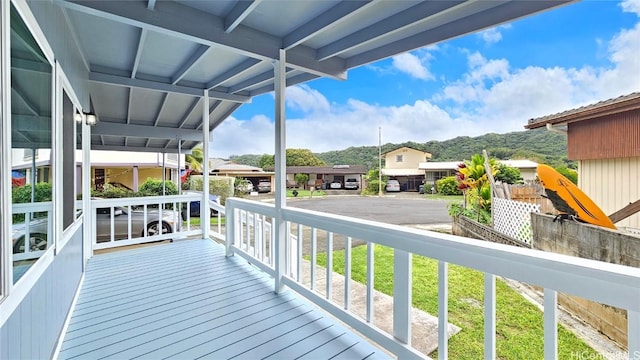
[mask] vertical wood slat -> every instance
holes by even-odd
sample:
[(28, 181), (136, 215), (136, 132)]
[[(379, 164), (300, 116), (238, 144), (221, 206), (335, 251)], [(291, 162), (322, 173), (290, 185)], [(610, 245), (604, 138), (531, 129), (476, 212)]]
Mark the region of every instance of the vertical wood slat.
[(303, 225), (299, 224), (298, 223), (297, 230), (297, 269), (296, 278), (298, 282), (301, 282), (302, 256), (303, 236)]
[(226, 218), (227, 224), (225, 231), (225, 248), (226, 246), (225, 254), (228, 258), (233, 255), (233, 247), (236, 243), (235, 234), (236, 234), (236, 230), (238, 226), (238, 222), (236, 216), (236, 208), (229, 208), (226, 214)]
[(628, 358), (631, 359), (640, 356), (640, 312), (637, 311), (627, 310), (628, 324)]
[(412, 288), (411, 284), (412, 280), (412, 274), (411, 253), (398, 249), (394, 249), (393, 300), (393, 336), (403, 343), (411, 345), (411, 324)]
[(351, 298), (350, 294), (351, 290), (351, 277), (352, 267), (351, 263), (352, 251), (351, 247), (352, 243), (352, 237), (345, 237), (345, 267), (344, 271), (345, 277), (344, 302), (344, 309), (349, 311), (351, 307)]
[(333, 269), (333, 240), (334, 236), (333, 232), (327, 232), (327, 242), (326, 272), (326, 299), (331, 300), (332, 296), (331, 286)]
[(557, 291), (545, 288), (544, 291), (544, 311), (543, 315), (544, 321), (544, 359), (557, 359), (558, 355), (558, 348), (557, 325), (558, 316), (557, 311)]
[(496, 341), (495, 337), (496, 329), (496, 283), (495, 275), (487, 273), (484, 274), (484, 348), (484, 359), (496, 359)]
[(317, 229), (313, 227), (311, 237), (311, 255), (310, 278), (310, 289), (313, 290), (315, 289), (315, 269), (317, 258)]
[[(254, 230), (253, 243), (253, 254), (254, 258), (257, 258), (264, 261), (264, 254), (260, 254), (258, 252), (262, 247), (263, 237), (262, 231), (259, 231), (260, 227), (260, 222), (262, 219), (262, 225), (264, 225), (264, 220), (262, 215), (255, 213), (253, 216), (253, 226)], [(259, 254), (259, 258), (255, 255)]]
[(374, 322), (375, 313), (374, 310), (374, 244), (370, 242), (367, 242), (367, 258), (366, 265), (367, 263), (366, 288), (366, 318), (367, 322), (372, 323)]
[(438, 261), (438, 358), (442, 360), (448, 359), (448, 263), (442, 261)]

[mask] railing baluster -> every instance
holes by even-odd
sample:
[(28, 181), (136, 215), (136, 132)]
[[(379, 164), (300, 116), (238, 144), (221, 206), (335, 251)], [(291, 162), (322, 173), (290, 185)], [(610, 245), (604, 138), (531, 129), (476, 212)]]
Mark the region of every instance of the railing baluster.
[(352, 238), (347, 236), (345, 239), (345, 268), (344, 272), (345, 276), (344, 275), (345, 280), (344, 297), (344, 309), (349, 311), (351, 306), (351, 298), (350, 294), (351, 290), (351, 274), (352, 270), (351, 265), (351, 256), (352, 251), (351, 246), (352, 242)]
[[(271, 224), (269, 232), (269, 246), (270, 260), (269, 264), (273, 265), (271, 266), (276, 266), (275, 256), (276, 252), (276, 242), (275, 233), (276, 235), (275, 227), (278, 226), (276, 222), (276, 218), (271, 218), (270, 223)], [(282, 229), (281, 231), (286, 231), (286, 229)], [(264, 251), (265, 251), (266, 254), (266, 248)]]
[(495, 337), (496, 327), (496, 303), (495, 299), (496, 293), (496, 288), (495, 275), (487, 273), (484, 273), (484, 340), (485, 344), (484, 355), (485, 359), (496, 359), (496, 341)]
[(303, 225), (298, 223), (297, 228), (297, 266), (296, 271), (297, 269), (296, 280), (301, 283), (301, 277), (302, 271), (301, 273), (302, 265), (302, 257), (303, 235)]
[(370, 242), (367, 242), (367, 264), (366, 287), (367, 285), (366, 292), (367, 301), (366, 306), (366, 320), (370, 323), (374, 323), (375, 312), (374, 309), (374, 244)]
[(332, 296), (331, 285), (332, 280), (333, 256), (333, 240), (334, 236), (333, 232), (327, 232), (327, 243), (326, 247), (327, 251), (326, 260), (326, 298), (331, 300)]
[(236, 209), (232, 207), (228, 207), (226, 213), (225, 238), (226, 254), (227, 258), (233, 255), (233, 247), (235, 244), (235, 237), (237, 226), (238, 219), (236, 217)]
[(250, 214), (247, 210), (247, 212), (245, 212), (245, 236), (246, 234), (245, 252), (249, 253), (250, 237), (250, 227), (251, 229), (250, 222)]
[[(148, 213), (147, 208), (147, 204), (145, 203), (143, 207), (143, 218), (144, 222), (142, 223), (147, 224), (148, 222), (148, 216), (147, 218)], [(148, 237), (148, 229), (146, 225), (144, 228), (144, 236), (145, 238)], [(113, 228), (112, 230), (112, 235), (113, 233)], [(112, 210), (113, 212), (113, 207)]]
[[(263, 216), (258, 214), (254, 214), (253, 218), (254, 222), (254, 227), (253, 246), (253, 256), (261, 260), (264, 260), (263, 257), (264, 254), (258, 253), (261, 249), (262, 240), (263, 236), (261, 231), (258, 231), (258, 229), (263, 227), (264, 223)], [(257, 253), (260, 256), (256, 256)], [(262, 222), (260, 225), (260, 220)]]
[(311, 256), (310, 279), (310, 289), (313, 290), (315, 289), (315, 271), (316, 259), (317, 233), (317, 229), (313, 227), (311, 237)]
[(557, 359), (558, 353), (557, 322), (558, 317), (557, 314), (557, 291), (546, 288), (544, 290), (544, 311), (543, 315), (544, 319), (544, 359)]
[(442, 360), (448, 359), (448, 263), (443, 261), (438, 261), (438, 358)]
[[(116, 207), (112, 206), (110, 208), (110, 241), (113, 242), (114, 242), (114, 237), (115, 230), (114, 232), (115, 224), (115, 216), (114, 211), (115, 213), (115, 208)], [(145, 219), (145, 224), (146, 222), (146, 217)]]
[(394, 270), (393, 279), (394, 283), (393, 288), (393, 336), (400, 341), (409, 345), (411, 344), (411, 319), (412, 297), (412, 267), (411, 260), (412, 256), (409, 252), (402, 250), (394, 249)]
[(132, 221), (131, 217), (133, 215), (131, 214), (132, 208), (130, 204), (127, 208), (128, 210), (128, 239), (130, 239), (133, 237), (132, 232)]

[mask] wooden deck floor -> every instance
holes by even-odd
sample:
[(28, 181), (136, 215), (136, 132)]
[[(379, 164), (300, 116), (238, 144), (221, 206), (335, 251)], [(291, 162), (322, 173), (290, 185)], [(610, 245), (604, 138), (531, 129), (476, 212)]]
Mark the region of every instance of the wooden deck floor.
[(270, 278), (238, 257), (226, 259), (223, 247), (209, 240), (191, 240), (94, 256), (89, 262), (83, 285), (59, 354), (59, 359), (129, 359), (133, 358), (164, 359), (170, 358), (189, 359), (209, 358), (218, 359), (367, 359), (388, 358), (388, 356), (307, 303), (291, 294), (276, 295)]

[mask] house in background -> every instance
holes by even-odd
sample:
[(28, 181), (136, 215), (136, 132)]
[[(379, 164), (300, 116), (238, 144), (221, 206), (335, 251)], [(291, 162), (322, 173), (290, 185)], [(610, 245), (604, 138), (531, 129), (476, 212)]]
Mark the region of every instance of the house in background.
[(275, 182), (275, 177), (274, 172), (268, 172), (258, 167), (248, 165), (238, 164), (234, 162), (221, 159), (209, 159), (210, 175), (221, 176), (225, 176), (241, 178), (248, 180), (256, 187), (260, 180), (269, 180), (272, 185), (272, 189)]
[(403, 191), (409, 190), (414, 191), (419, 191), (419, 185), (423, 183), (425, 179), (425, 172), (419, 168), (419, 164), (429, 160), (433, 156), (429, 153), (408, 147), (402, 147), (385, 153), (384, 158), (385, 164), (381, 174), (398, 180)]
[[(640, 187), (637, 182), (640, 177), (640, 93), (636, 92), (631, 94), (555, 114), (529, 120), (526, 129), (533, 129), (545, 127), (550, 130), (563, 132), (567, 134), (568, 148), (568, 159), (578, 161), (578, 186), (607, 214), (612, 214), (630, 203), (640, 199)], [(616, 226), (640, 229), (640, 212), (620, 221)]]
[[(185, 160), (185, 155), (141, 152), (106, 151), (94, 150), (91, 153), (91, 174), (92, 180), (91, 185), (92, 189), (97, 190), (102, 189), (106, 183), (136, 191), (137, 191), (139, 186), (148, 178), (163, 179), (167, 181), (177, 181), (178, 174), (177, 167), (184, 168)], [(82, 183), (78, 180), (78, 184)], [(178, 165), (178, 158), (180, 161)]]
[(317, 188), (327, 187), (329, 183), (336, 181), (341, 183), (344, 188), (345, 179), (353, 178), (357, 179), (360, 188), (363, 188), (363, 177), (366, 173), (366, 167), (363, 165), (335, 165), (331, 166), (286, 166), (286, 177), (287, 187), (292, 187), (296, 186), (295, 177), (296, 174), (307, 174), (309, 178), (306, 188), (313, 186)]
[[(425, 173), (425, 183), (427, 187), (435, 185), (435, 182), (440, 179), (450, 176), (455, 176), (458, 166), (463, 161), (456, 161), (454, 162), (423, 162), (419, 164), (419, 169)], [(524, 182), (532, 181), (536, 179), (537, 167), (537, 163), (530, 160), (522, 159), (524, 160), (498, 160), (498, 163), (519, 169)]]

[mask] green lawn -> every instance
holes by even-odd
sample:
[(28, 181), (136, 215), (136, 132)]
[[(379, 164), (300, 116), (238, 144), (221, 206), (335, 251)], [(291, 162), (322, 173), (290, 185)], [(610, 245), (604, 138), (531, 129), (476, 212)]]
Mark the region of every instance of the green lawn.
[[(193, 226), (199, 226), (200, 224), (200, 217), (196, 217), (194, 218), (190, 218), (190, 225)], [(216, 225), (218, 224), (218, 220), (217, 216), (210, 218), (210, 225)], [(221, 217), (220, 220), (220, 222), (223, 226), (225, 223), (225, 217)], [(183, 224), (186, 225), (186, 221), (183, 221)]]
[[(449, 264), (449, 321), (463, 329), (449, 340), (449, 359), (482, 359), (484, 346), (483, 309), (484, 275), (477, 271)], [(496, 306), (497, 322), (496, 329), (497, 357), (501, 359), (543, 359), (543, 323), (542, 312), (502, 281), (496, 280), (497, 295)], [(413, 256), (413, 306), (436, 316), (438, 312), (437, 292), (437, 261), (419, 256)], [(393, 249), (375, 245), (375, 289), (391, 296), (393, 289)], [(575, 353), (590, 359), (599, 358), (596, 352), (570, 332), (559, 325), (559, 359), (570, 359)], [(366, 274), (366, 246), (353, 247), (352, 258), (352, 279), (365, 284)], [(344, 274), (344, 250), (334, 252), (334, 271)], [(318, 254), (318, 264), (322, 265), (326, 264), (326, 253)], [(432, 353), (430, 357), (437, 358), (437, 353)]]
[[(308, 198), (310, 196), (311, 192), (309, 190), (299, 189), (295, 189), (299, 192), (298, 193), (297, 197), (304, 197)], [(313, 192), (313, 197), (320, 196), (324, 196), (325, 192), (321, 190), (318, 190)], [(293, 194), (293, 190), (287, 190), (287, 197), (294, 197)]]

